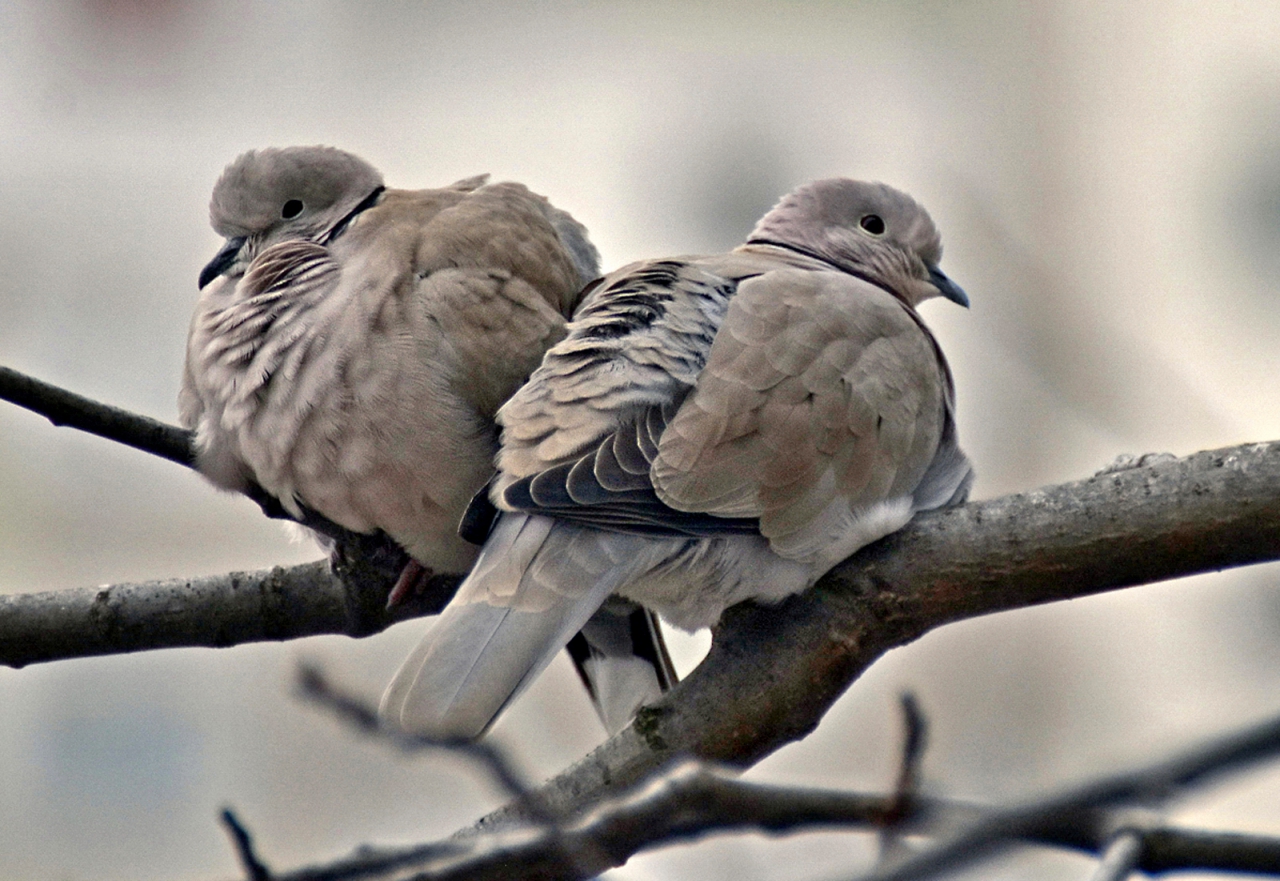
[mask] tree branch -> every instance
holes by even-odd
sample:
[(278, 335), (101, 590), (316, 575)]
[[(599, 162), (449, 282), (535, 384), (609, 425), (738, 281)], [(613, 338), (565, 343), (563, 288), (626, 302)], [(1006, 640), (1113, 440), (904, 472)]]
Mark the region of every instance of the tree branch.
[[(378, 738), (406, 753), (429, 751), (452, 752), (470, 759), (510, 796), (518, 799), (526, 797), (532, 791), (530, 786), (505, 749), (488, 738), (479, 741), (438, 739), (412, 734), (387, 725), (380, 719), (374, 707), (355, 696), (344, 693), (334, 687), (320, 668), (313, 665), (304, 665), (299, 668), (298, 687), (301, 696), (331, 712), (350, 727), (367, 736)], [(549, 822), (552, 818), (537, 815), (539, 823)]]
[[(1106, 472), (1087, 480), (921, 515), (905, 529), (865, 549), (824, 577), (815, 588), (772, 608), (745, 603), (726, 612), (705, 662), (660, 702), (641, 711), (633, 724), (538, 792), (548, 810), (561, 813), (638, 782), (679, 755), (746, 766), (812, 730), (831, 703), (883, 652), (950, 621), (1180, 576), (1280, 558), (1280, 442), (1240, 446)], [(356, 591), (339, 590), (316, 565), (266, 573), (5, 598), (0, 603), (0, 663), (16, 665), (61, 657), (182, 645), (214, 645), (333, 632), (365, 635), (411, 613), (388, 616)], [(482, 829), (521, 820), (523, 812), (508, 808), (482, 821)], [(450, 594), (457, 579), (436, 578), (434, 589)], [(436, 595), (412, 612), (440, 607)]]
[[(810, 732), (844, 689), (884, 652), (951, 621), (1185, 575), (1280, 558), (1280, 441), (1206, 452), (1096, 476), (1091, 479), (922, 515), (901, 531), (861, 551), (823, 578), (815, 588), (772, 608), (746, 603), (727, 610), (705, 661), (662, 700), (641, 710), (633, 724), (544, 786), (543, 795), (553, 807), (598, 798), (635, 783), (679, 754), (746, 766)], [(482, 821), (486, 827), (519, 819), (504, 808)]]
[(257, 856), (251, 835), (231, 808), (224, 808), (220, 814), (220, 819), (226, 828), (234, 846), (248, 881), (272, 881), (271, 871)]
[(433, 575), (424, 591), (389, 612), (384, 608), (387, 590), (396, 577), (367, 562), (339, 563), (339, 574), (331, 574), (329, 564), (322, 561), (293, 567), (93, 588), (0, 596), (0, 664), (13, 667), (68, 658), (115, 654), (174, 647), (226, 647), (248, 642), (288, 640), (317, 634), (342, 634), (358, 637), (378, 632), (398, 621), (439, 611), (456, 590), (459, 576)]
[[(1280, 754), (1280, 716), (1247, 729), (1224, 736), (1148, 766), (1115, 774), (1022, 806), (990, 812), (968, 826), (888, 868), (865, 875), (861, 881), (913, 881), (963, 866), (989, 854), (993, 849), (1052, 828), (1085, 809), (1137, 803), (1160, 803), (1175, 797), (1194, 786)], [(1105, 837), (1094, 846), (1100, 850), (1107, 843)], [(1134, 858), (1137, 865), (1145, 865), (1143, 860)]]
[(1125, 830), (1118, 834), (1106, 845), (1099, 864), (1089, 881), (1124, 881), (1132, 872), (1136, 870), (1141, 859), (1143, 844), (1142, 834), (1134, 830)]
[[(1280, 441), (1216, 450), (1105, 474), (1083, 481), (921, 515), (900, 532), (864, 550), (826, 576), (813, 591), (766, 610), (748, 603), (729, 611), (696, 681), (753, 653), (749, 647), (771, 643), (790, 676), (784, 689), (794, 696), (797, 677), (805, 678), (807, 644), (783, 633), (819, 637), (812, 654), (821, 661), (813, 699), (831, 699), (878, 654), (949, 621), (1179, 576), (1280, 558)], [(459, 576), (435, 575), (424, 594), (388, 615), (380, 604), (404, 559), (386, 550), (379, 537), (348, 535), (367, 544), (338, 559), (336, 578), (318, 564), (216, 576), (0, 597), (0, 665), (15, 666), (74, 657), (184, 646), (228, 646), (243, 642), (289, 639), (324, 633), (369, 636), (398, 621), (438, 611), (457, 588)], [(734, 738), (746, 744), (768, 739), (764, 717)], [(665, 739), (664, 710), (646, 714), (646, 729)], [(732, 681), (757, 679), (762, 665), (777, 666), (768, 654)], [(681, 689), (703, 693), (707, 687), (697, 683)]]
[[(643, 783), (563, 820), (554, 831), (534, 823), (405, 848), (361, 848), (348, 858), (276, 875), (277, 881), (426, 878), (474, 881), (529, 878), (585, 879), (622, 864), (639, 851), (721, 833), (755, 831), (781, 835), (820, 830), (873, 831), (892, 821), (897, 808), (897, 796), (761, 784), (740, 780), (735, 772), (686, 759), (656, 773)], [(1137, 829), (1117, 826), (1121, 813), (1056, 795), (1019, 813), (949, 799), (921, 798), (899, 824), (899, 832), (928, 835), (933, 829), (967, 823), (970, 827), (1000, 824), (1010, 836), (1001, 842), (1061, 847), (1101, 857), (1121, 829), (1142, 842), (1134, 867), (1149, 873), (1207, 869), (1280, 875), (1280, 838), (1216, 833), (1158, 825)], [(1081, 788), (1096, 794), (1114, 790), (1115, 777)], [(1219, 759), (1226, 754), (1214, 743), (1211, 748)], [(1033, 822), (1027, 821), (1028, 810), (1038, 812)], [(1022, 816), (1016, 828), (1005, 821)]]
[[(0, 365), (0, 400), (6, 400), (45, 417), (56, 426), (74, 428), (168, 460), (192, 469), (196, 467), (194, 434), (189, 430), (101, 403)], [(384, 545), (390, 541), (384, 536), (366, 536), (351, 531), (304, 507), (300, 519), (287, 511), (276, 498), (255, 484), (246, 488), (244, 494), (258, 505), (268, 518), (293, 520), (341, 544), (352, 544), (373, 539)]]
[(6, 400), (45, 417), (56, 426), (72, 427), (134, 448), (188, 467), (195, 467), (190, 431), (98, 402), (26, 375), (7, 367), (0, 366), (0, 400)]

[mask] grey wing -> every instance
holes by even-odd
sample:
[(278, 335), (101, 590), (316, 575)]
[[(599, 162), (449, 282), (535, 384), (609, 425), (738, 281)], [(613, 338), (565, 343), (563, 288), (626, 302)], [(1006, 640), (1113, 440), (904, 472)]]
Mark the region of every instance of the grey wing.
[(841, 273), (783, 270), (744, 283), (734, 299), (700, 381), (662, 436), (651, 476), (659, 497), (676, 509), (760, 517), (760, 530), (780, 556), (820, 564), (821, 571), (865, 544), (903, 526), (915, 511), (943, 504), (963, 493), (971, 477), (968, 463), (956, 444), (949, 372), (934, 339), (915, 312), (881, 288)]
[(661, 434), (702, 371), (729, 302), (744, 277), (707, 269), (696, 257), (637, 263), (611, 275), (586, 299), (570, 325), (567, 337), (551, 349), (529, 382), (498, 413), (504, 431), (494, 501), (504, 509), (543, 514), (586, 525), (639, 534), (694, 535), (757, 531), (753, 520), (675, 511), (657, 498), (648, 475)]

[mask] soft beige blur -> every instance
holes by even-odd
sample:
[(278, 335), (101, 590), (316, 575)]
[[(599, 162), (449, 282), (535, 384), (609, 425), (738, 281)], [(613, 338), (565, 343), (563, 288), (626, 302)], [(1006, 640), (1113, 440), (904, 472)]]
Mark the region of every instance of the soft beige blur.
[[(362, 154), (401, 186), (437, 186), (480, 172), (524, 182), (585, 222), (608, 268), (645, 256), (725, 249), (788, 187), (833, 174), (884, 180), (915, 195), (939, 223), (947, 249), (942, 267), (971, 294), (973, 310), (924, 306), (956, 372), (962, 439), (978, 469), (978, 498), (1086, 476), (1121, 453), (1192, 450), (1280, 437), (1280, 148), (1280, 9), (1274, 3), (1039, 3), (621, 4), (241, 5), (155, 0), (87, 0), (74, 4), (7, 3), (0, 18), (0, 362), (93, 396), (171, 421), (197, 272), (219, 245), (205, 218), (209, 192), (223, 165), (250, 146), (328, 143)], [(407, 761), (349, 734), (288, 695), (296, 658), (319, 659), (338, 680), (375, 696), (422, 624), (359, 642), (336, 638), (217, 651), (175, 651), (0, 672), (0, 877), (175, 878), (229, 876), (237, 869), (214, 815), (223, 803), (238, 807), (274, 867), (336, 855), (362, 842), (411, 841), (446, 835), (500, 797), (457, 759)], [(888, 655), (848, 692), (813, 737), (764, 762), (755, 778), (884, 788), (897, 752), (896, 691), (916, 688), (934, 726), (924, 774), (933, 790), (975, 797), (1013, 796), (1118, 765), (1276, 710), (1279, 608), (1271, 583), (1278, 568), (1262, 567), (953, 625)], [(17, 592), (249, 568), (316, 558), (245, 502), (218, 494), (183, 470), (0, 405), (0, 590)], [(872, 850), (826, 834), (779, 842), (745, 836), (638, 858), (616, 878), (813, 878)], [(558, 663), (494, 730), (539, 778), (553, 773), (602, 738), (567, 667)], [(1280, 832), (1275, 773), (1199, 798), (1182, 817), (1229, 828)], [(1059, 855), (1021, 873), (1042, 878), (1081, 876), (1079, 859)]]

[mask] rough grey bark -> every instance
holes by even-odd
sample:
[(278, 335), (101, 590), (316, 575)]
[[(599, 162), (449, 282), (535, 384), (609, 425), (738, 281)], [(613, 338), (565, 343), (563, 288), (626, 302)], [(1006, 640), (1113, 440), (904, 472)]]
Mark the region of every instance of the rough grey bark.
[(221, 648), (249, 642), (289, 640), (317, 634), (342, 634), (357, 637), (374, 634), (399, 621), (437, 612), (455, 592), (459, 576), (437, 575), (430, 579), (424, 591), (390, 612), (385, 609), (386, 595), (397, 574), (374, 552), (364, 555), (344, 555), (333, 568), (323, 561), (298, 566), (204, 577), (0, 596), (0, 664), (13, 667), (62, 659), (180, 647)]
[[(902, 531), (866, 549), (831, 572), (811, 592), (770, 610), (746, 605), (730, 612), (719, 629), (707, 669), (752, 664), (751, 657), (772, 643), (755, 664), (771, 667), (768, 681), (785, 672), (813, 681), (816, 701), (832, 698), (877, 655), (947, 621), (1179, 576), (1280, 558), (1280, 442), (1239, 446), (1105, 473), (1090, 479), (922, 515)], [(425, 593), (390, 614), (380, 606), (404, 559), (374, 537), (352, 536), (332, 574), (320, 563), (257, 572), (0, 597), (0, 664), (11, 666), (83, 656), (185, 646), (223, 647), (249, 641), (282, 640), (324, 633), (367, 636), (403, 619), (436, 612), (457, 588), (458, 576), (434, 575)], [(795, 726), (761, 717), (728, 742), (750, 744), (771, 728), (781, 734)], [(665, 709), (644, 716), (644, 730), (663, 740)], [(710, 710), (722, 699), (722, 692), (704, 697)], [(757, 670), (736, 678), (747, 681), (762, 674)], [(791, 732), (799, 737), (812, 721)]]

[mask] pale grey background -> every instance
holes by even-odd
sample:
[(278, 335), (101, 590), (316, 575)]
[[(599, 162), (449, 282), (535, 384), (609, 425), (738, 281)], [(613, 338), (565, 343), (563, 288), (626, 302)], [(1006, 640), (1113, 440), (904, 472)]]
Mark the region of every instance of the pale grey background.
[[(1269, 2), (1025, 2), (376, 4), (87, 1), (0, 3), (0, 363), (170, 421), (197, 272), (218, 246), (204, 210), (220, 168), (250, 146), (328, 143), (362, 154), (396, 186), (435, 186), (483, 171), (524, 181), (587, 223), (608, 267), (641, 257), (731, 247), (786, 188), (832, 174), (887, 180), (929, 206), (948, 243), (943, 267), (971, 293), (972, 311), (935, 301), (924, 308), (956, 371), (963, 438), (979, 470), (979, 498), (1086, 476), (1121, 453), (1177, 452), (1280, 437), (1280, 50), (1280, 6)], [(297, 659), (320, 660), (340, 682), (374, 696), (423, 627), (417, 622), (362, 642), (339, 639), (70, 662), (0, 673), (0, 878), (224, 878), (238, 871), (214, 814), (232, 803), (257, 833), (263, 856), (280, 868), (340, 854), (362, 842), (409, 842), (446, 835), (500, 798), (456, 760), (407, 762), (350, 735), (288, 694)], [(1261, 567), (950, 626), (884, 658), (837, 705), (814, 736), (763, 763), (752, 778), (874, 788), (889, 785), (898, 742), (897, 691), (916, 688), (934, 725), (925, 771), (930, 790), (975, 798), (1013, 797), (1141, 758), (1280, 709), (1278, 568)], [(0, 591), (19, 592), (251, 568), (316, 558), (245, 502), (217, 494), (181, 469), (0, 405)], [(815, 835), (779, 842), (744, 836), (638, 858), (615, 878), (817, 878), (868, 859), (870, 839)], [(538, 777), (553, 774), (603, 738), (567, 667), (557, 664), (494, 731)], [(1178, 815), (1205, 825), (1280, 833), (1280, 773), (1271, 770), (1197, 799)], [(999, 877), (1076, 878), (1088, 873), (1083, 859), (1061, 856), (1013, 863)]]

